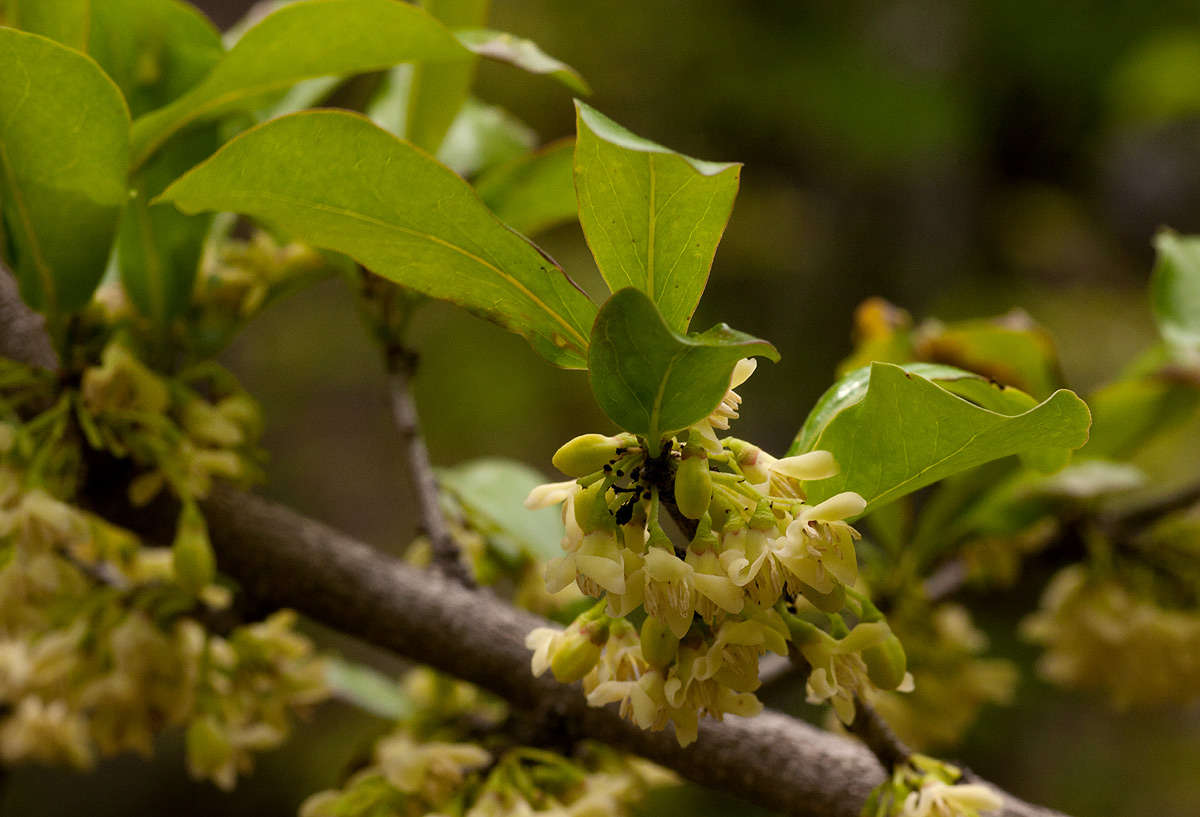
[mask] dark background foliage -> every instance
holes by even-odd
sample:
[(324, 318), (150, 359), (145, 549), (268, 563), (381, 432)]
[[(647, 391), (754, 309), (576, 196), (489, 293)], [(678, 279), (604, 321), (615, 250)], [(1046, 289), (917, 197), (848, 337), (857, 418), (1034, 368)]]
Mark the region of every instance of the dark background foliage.
[[(744, 161), (741, 193), (694, 326), (723, 321), (775, 342), (784, 360), (764, 367), (742, 390), (746, 402), (737, 433), (780, 453), (849, 348), (853, 308), (864, 297), (881, 294), (919, 317), (981, 317), (1021, 305), (1058, 336), (1067, 383), (1083, 391), (1115, 372), (1152, 334), (1144, 288), (1152, 259), (1150, 236), (1159, 225), (1200, 232), (1200, 34), (1193, 2), (982, 0), (973, 4), (909, 0), (808, 3), (731, 0), (562, 2), (497, 0), (491, 24), (527, 36), (580, 69), (596, 89), (592, 104), (638, 133), (703, 159)], [(274, 307), (246, 332), (227, 358), (265, 405), (271, 463), (266, 491), (384, 547), (400, 548), (412, 534), (416, 516), (388, 412), (381, 366), (343, 287), (332, 281)], [(1027, 674), (1013, 707), (987, 712), (961, 751), (961, 760), (1017, 794), (1082, 815), (1191, 815), (1200, 809), (1194, 750), (1200, 727), (1196, 712), (1113, 714), (1096, 701), (1054, 690)], [(416, 389), (435, 462), (448, 465), (479, 455), (515, 456), (547, 470), (554, 447), (574, 434), (607, 428), (580, 373), (552, 371), (520, 340), (449, 307), (433, 304), (418, 317), (415, 340), (423, 361)], [(152, 762), (119, 758), (87, 777), (42, 771), (18, 771), (0, 803), (12, 815), (287, 814), (306, 793), (332, 783), (358, 760), (381, 725), (332, 706), (229, 797), (186, 780), (177, 740)], [(512, 110), (549, 140), (572, 132), (573, 106), (559, 87), (503, 66), (484, 65), (478, 95)], [(998, 651), (1028, 663), (1035, 653), (1012, 633), (1012, 621), (1036, 602), (1039, 586), (1022, 586), (1005, 598), (989, 597), (982, 615)], [(598, 281), (577, 225), (543, 235), (538, 241), (594, 294)], [(224, 27), (249, 6), (246, 0), (200, 0), (197, 4)], [(741, 806), (672, 803), (682, 813), (745, 813)]]

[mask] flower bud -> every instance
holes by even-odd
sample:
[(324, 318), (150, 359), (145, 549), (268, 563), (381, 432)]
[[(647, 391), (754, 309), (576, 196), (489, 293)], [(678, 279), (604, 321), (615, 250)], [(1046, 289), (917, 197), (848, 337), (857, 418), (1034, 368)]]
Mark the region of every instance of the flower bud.
[(609, 437), (599, 434), (591, 433), (576, 437), (559, 448), (552, 458), (553, 465), (562, 472), (571, 477), (580, 478), (600, 470), (617, 456), (617, 449), (635, 444), (636, 439), (633, 435), (625, 433)]
[(187, 764), (191, 775), (196, 778), (213, 778), (229, 765), (233, 757), (234, 749), (227, 735), (211, 717), (201, 717), (191, 722), (186, 732)]
[(654, 616), (647, 616), (640, 631), (640, 640), (643, 657), (653, 667), (657, 669), (664, 669), (674, 661), (678, 650), (679, 640), (662, 620)]
[(674, 489), (676, 505), (684, 516), (691, 519), (698, 519), (707, 512), (712, 496), (712, 483), (706, 455), (684, 457), (676, 472)]
[(900, 641), (894, 634), (891, 634), (881, 642), (863, 650), (862, 657), (867, 666), (868, 676), (872, 683), (880, 689), (889, 690), (899, 687), (904, 680), (907, 668), (906, 654)]
[(195, 595), (214, 580), (215, 572), (215, 561), (203, 516), (193, 503), (185, 503), (179, 521), (176, 536), (172, 548), (173, 566), (176, 579), (182, 588), (191, 595)]
[(574, 624), (566, 629), (552, 648), (550, 667), (556, 679), (562, 683), (570, 683), (582, 679), (598, 662), (604, 645), (608, 636), (608, 625), (606, 621), (589, 621), (579, 626)]
[(600, 480), (579, 492), (574, 501), (574, 514), (576, 523), (585, 534), (600, 531), (615, 531), (616, 522), (613, 513), (609, 510), (606, 497), (607, 486), (604, 480)]

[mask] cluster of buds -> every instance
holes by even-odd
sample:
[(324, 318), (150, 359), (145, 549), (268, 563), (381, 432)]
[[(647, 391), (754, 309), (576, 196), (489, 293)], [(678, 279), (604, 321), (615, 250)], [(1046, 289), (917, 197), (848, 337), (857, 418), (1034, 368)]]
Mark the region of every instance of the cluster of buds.
[[(555, 467), (574, 479), (537, 487), (525, 502), (530, 509), (562, 503), (565, 554), (547, 564), (547, 591), (555, 592), (574, 582), (583, 594), (602, 600), (562, 632), (542, 627), (528, 635), (535, 675), (549, 669), (563, 682), (582, 679), (590, 703), (597, 706), (619, 700), (622, 712), (644, 728), (662, 728), (671, 721), (682, 745), (695, 739), (699, 715), (756, 714), (759, 657), (768, 651), (786, 655), (790, 641), (810, 663), (809, 700), (832, 702), (843, 720), (853, 719), (853, 697), (867, 686), (892, 689), (906, 684), (904, 651), (877, 610), (853, 588), (859, 574), (854, 545), (859, 533), (845, 521), (865, 510), (861, 496), (847, 491), (812, 505), (806, 501), (805, 483), (835, 476), (838, 468), (829, 452), (819, 451), (778, 459), (742, 439), (716, 437), (737, 415), (740, 399), (734, 390), (754, 368), (750, 360), (736, 366), (728, 393), (711, 416), (655, 446), (631, 434), (581, 436), (564, 445), (554, 456)], [(668, 513), (682, 534), (673, 539), (663, 526)]]
[(100, 364), (86, 369), (82, 377), (77, 416), (90, 445), (121, 457), (129, 457), (146, 469), (129, 486), (129, 499), (136, 505), (148, 504), (165, 485), (180, 499), (197, 499), (206, 496), (215, 477), (243, 483), (255, 480), (259, 471), (256, 443), (261, 432), (261, 420), (256, 403), (227, 372), (210, 365), (169, 379), (148, 368), (121, 340), (113, 340), (103, 349)]
[(424, 668), (412, 671), (402, 685), (415, 715), (399, 723), (393, 732), (376, 743), (373, 763), (350, 778), (342, 788), (315, 793), (302, 804), (299, 817), (368, 817), (379, 814), (414, 815), (462, 815), (466, 817), (592, 817), (629, 815), (629, 804), (641, 796), (650, 778), (666, 776), (645, 763), (598, 745), (580, 744), (571, 758), (551, 751), (509, 744), (500, 733), (490, 736), (487, 748), (467, 739), (462, 723), (498, 725), (496, 704), (469, 685), (455, 682)]
[(981, 784), (962, 783), (963, 773), (957, 767), (920, 754), (913, 754), (896, 766), (891, 777), (872, 792), (861, 812), (864, 817), (980, 817), (1003, 807), (1003, 801), (995, 791)]
[(1200, 617), (1194, 609), (1169, 609), (1112, 578), (1095, 575), (1084, 565), (1072, 565), (1060, 571), (1051, 581), (1043, 594), (1041, 609), (1022, 622), (1023, 635), (1047, 648), (1037, 667), (1046, 679), (1065, 686), (1096, 689), (1107, 694), (1113, 706), (1119, 709), (1145, 705), (1188, 705), (1200, 699)]
[(63, 444), (54, 438), (42, 442), (57, 447), (28, 450), (23, 441), (41, 438), (33, 431), (45, 424), (40, 418), (0, 423), (0, 764), (37, 762), (89, 767), (97, 758), (132, 750), (148, 756), (164, 728), (186, 728), (189, 766), (194, 774), (231, 788), (238, 772), (250, 767), (249, 751), (277, 747), (287, 735), (292, 711), (303, 710), (326, 695), (323, 664), (314, 657), (310, 642), (293, 631), (294, 614), (280, 613), (265, 621), (218, 635), (205, 627), (229, 601), (229, 591), (213, 583), (213, 564), (203, 519), (194, 505), (185, 505), (174, 548), (147, 547), (131, 533), (77, 507), (49, 490), (36, 467)]
[(1002, 705), (1011, 702), (1018, 679), (1018, 669), (1007, 659), (983, 657), (988, 645), (987, 636), (974, 626), (967, 610), (959, 604), (943, 603), (935, 607), (920, 599), (912, 599), (889, 614), (889, 622), (908, 647), (909, 662), (915, 681), (915, 690), (910, 695), (898, 695), (891, 692), (878, 692), (871, 696), (871, 704), (904, 742), (919, 749), (955, 746), (986, 705)]

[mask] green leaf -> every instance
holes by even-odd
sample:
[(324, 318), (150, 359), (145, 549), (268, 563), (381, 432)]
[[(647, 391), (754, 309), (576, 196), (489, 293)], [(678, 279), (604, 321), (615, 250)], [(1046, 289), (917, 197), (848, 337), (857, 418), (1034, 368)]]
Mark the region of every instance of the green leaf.
[(476, 189), (484, 201), (500, 219), (522, 234), (531, 235), (577, 218), (577, 202), (573, 179), (574, 139), (562, 139), (537, 151), (486, 171), (475, 183)]
[(1165, 229), (1157, 235), (1154, 241), (1158, 254), (1150, 285), (1153, 312), (1163, 337), (1178, 359), (1189, 364), (1200, 364), (1200, 237), (1182, 237)]
[[(471, 58), (455, 62), (438, 64), (419, 62), (412, 69), (411, 81), (407, 90), (406, 131), (396, 133), (431, 153), (437, 153), (451, 126), (466, 102), (476, 69), (477, 59)], [(430, 15), (451, 28), (483, 25), (486, 21), (491, 0), (421, 0), (420, 4)]]
[[(983, 407), (1004, 414), (1019, 414), (1037, 404), (1033, 398), (1016, 389), (997, 385), (976, 374), (942, 364), (922, 363), (910, 363), (899, 366), (904, 370), (936, 383), (943, 388)], [(871, 375), (871, 366), (864, 366), (843, 376), (820, 397), (809, 414), (789, 449), (789, 454), (803, 453), (813, 449), (818, 438), (828, 425), (839, 413), (860, 402), (866, 396)]]
[(94, 4), (88, 51), (123, 91), (134, 117), (163, 106), (180, 96), (200, 82), (223, 56), (224, 50), (219, 33), (209, 20), (193, 6), (180, 0), (98, 0)]
[(575, 172), (580, 224), (601, 273), (612, 291), (634, 286), (651, 297), (672, 329), (685, 332), (704, 289), (715, 253), (731, 212), (739, 183), (740, 165), (704, 162), (683, 156), (635, 135), (578, 100)]
[(805, 449), (794, 445), (790, 453), (816, 449), (831, 451), (842, 470), (838, 476), (808, 484), (809, 501), (816, 502), (843, 491), (856, 491), (867, 500), (867, 511), (951, 475), (1006, 456), (1032, 451), (1080, 448), (1087, 440), (1090, 415), (1087, 406), (1072, 391), (1060, 390), (1041, 403), (1015, 416), (989, 410), (952, 394), (925, 377), (890, 364), (876, 363), (871, 366), (865, 395), (835, 413)]
[(449, 300), (526, 337), (540, 354), (559, 366), (582, 368), (586, 358), (587, 334), (597, 308), (551, 259), (495, 218), (465, 181), (424, 153), (354, 114), (331, 111), (297, 113), (253, 128), (225, 145), (218, 153), (173, 184), (161, 197), (191, 214), (203, 210), (239, 212), (263, 220), (312, 245), (345, 253), (376, 273), (432, 297)]
[(536, 143), (536, 134), (526, 125), (506, 110), (468, 97), (437, 152), (438, 160), (466, 178), (493, 166), (527, 155)]
[(129, 114), (118, 88), (90, 58), (45, 38), (8, 28), (0, 28), (0, 149), (0, 198), (4, 259), (20, 283), (23, 297), (31, 306), (52, 316), (52, 324), (59, 312), (77, 309), (87, 302), (105, 270), (120, 211), (125, 204), (129, 146)]
[(326, 656), (322, 659), (325, 670), (325, 681), (334, 696), (367, 712), (391, 720), (409, 719), (415, 713), (415, 706), (411, 698), (397, 681), (367, 665), (331, 656)]
[(534, 559), (545, 560), (560, 555), (563, 526), (561, 514), (556, 508), (526, 509), (522, 504), (532, 489), (547, 481), (541, 473), (520, 462), (502, 459), (481, 459), (440, 471), (438, 485), (458, 502), (472, 525), (509, 558), (525, 555)]
[(590, 86), (578, 71), (565, 63), (548, 55), (533, 41), (517, 37), (504, 32), (485, 29), (458, 29), (455, 33), (463, 45), (478, 55), (508, 63), (531, 73), (547, 75), (559, 81), (572, 90), (583, 95), (591, 95)]
[(87, 51), (89, 29), (91, 25), (93, 0), (19, 0), (5, 7), (8, 25), (32, 33), (44, 36), (78, 51)]
[(665, 435), (687, 427), (709, 415), (719, 404), (728, 389), (733, 368), (739, 359), (760, 355), (777, 362), (779, 354), (770, 343), (720, 324), (702, 333), (682, 335), (671, 330), (652, 301), (642, 291), (628, 287), (613, 294), (601, 308), (592, 331), (589, 359), (589, 376), (593, 392), (602, 410), (622, 429), (644, 436), (653, 446)]
[(191, 125), (219, 117), (230, 112), (251, 110), (271, 99), (272, 94), (302, 80), (331, 75), (372, 71), (411, 60), (452, 61), (471, 57), (449, 30), (420, 8), (393, 0), (309, 0), (280, 8), (245, 33), (205, 79), (172, 104), (139, 118), (133, 128), (133, 166), (140, 166), (174, 134)]
[(208, 215), (186, 215), (168, 204), (151, 205), (151, 201), (181, 174), (215, 151), (219, 144), (217, 126), (210, 124), (181, 134), (153, 156), (134, 177), (135, 192), (122, 217), (117, 244), (117, 256), (122, 284), (132, 304), (157, 327), (162, 328), (187, 309), (212, 218)]

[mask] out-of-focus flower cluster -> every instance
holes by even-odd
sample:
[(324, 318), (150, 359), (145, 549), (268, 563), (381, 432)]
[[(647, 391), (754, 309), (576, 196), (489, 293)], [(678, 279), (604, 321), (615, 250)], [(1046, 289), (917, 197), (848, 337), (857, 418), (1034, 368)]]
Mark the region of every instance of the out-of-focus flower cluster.
[(975, 721), (981, 709), (988, 704), (1006, 704), (1011, 701), (1018, 679), (1018, 670), (1009, 660), (981, 657), (987, 646), (987, 636), (972, 625), (968, 611), (959, 604), (944, 603), (933, 607), (918, 599), (911, 599), (889, 615), (889, 621), (905, 645), (916, 687), (908, 696), (880, 691), (870, 696), (871, 703), (904, 742), (919, 749), (954, 746)]
[(571, 756), (519, 745), (494, 730), (505, 718), (505, 708), (470, 685), (448, 679), (424, 668), (412, 671), (403, 682), (415, 715), (399, 723), (394, 731), (376, 744), (372, 763), (354, 775), (342, 788), (313, 794), (301, 807), (300, 817), (372, 817), (383, 814), (417, 817), (424, 815), (458, 815), (462, 817), (621, 817), (651, 782), (669, 779), (665, 771), (597, 744), (580, 744)]
[[(249, 444), (254, 407), (214, 404), (149, 371), (118, 345), (108, 346), (102, 365), (83, 372), (81, 391), (45, 389), (36, 373), (8, 363), (0, 387), (0, 763), (63, 763), (86, 768), (99, 757), (130, 750), (149, 755), (157, 735), (168, 728), (186, 728), (190, 771), (228, 788), (250, 765), (250, 751), (276, 746), (286, 737), (293, 710), (305, 708), (325, 695), (324, 672), (308, 641), (293, 631), (294, 615), (282, 612), (263, 622), (234, 628), (228, 621), (229, 590), (216, 583), (212, 552), (202, 515), (191, 500), (198, 474), (212, 475), (205, 465), (175, 469), (196, 453), (180, 453), (189, 441), (224, 428), (227, 445)], [(139, 460), (138, 451), (156, 455), (148, 460), (184, 501), (173, 547), (148, 547), (133, 534), (70, 503), (80, 477), (83, 445), (89, 444)]]
[(917, 753), (896, 766), (891, 777), (872, 792), (861, 812), (864, 817), (981, 817), (1002, 807), (1003, 801), (995, 791), (983, 785), (962, 783), (962, 771), (951, 765)]
[(1023, 634), (1046, 647), (1037, 669), (1047, 679), (1065, 686), (1096, 689), (1106, 693), (1115, 708), (1145, 705), (1190, 704), (1200, 699), (1200, 614), (1195, 607), (1175, 609), (1163, 606), (1148, 593), (1139, 592), (1114, 576), (1105, 575), (1079, 564), (1062, 569), (1045, 588), (1040, 609), (1022, 623)]
[[(564, 445), (554, 456), (555, 467), (574, 479), (535, 488), (526, 502), (532, 508), (563, 504), (565, 554), (546, 567), (547, 590), (554, 592), (574, 582), (584, 594), (602, 600), (562, 631), (542, 627), (528, 635), (534, 674), (550, 669), (563, 683), (581, 679), (592, 706), (620, 702), (621, 713), (644, 728), (659, 729), (672, 722), (681, 745), (696, 739), (699, 716), (753, 715), (762, 708), (756, 696), (759, 657), (769, 650), (786, 656), (790, 641), (809, 663), (808, 692), (811, 702), (830, 701), (844, 722), (854, 718), (854, 696), (867, 688), (897, 689), (907, 681), (903, 648), (869, 600), (852, 589), (859, 575), (854, 545), (859, 533), (844, 520), (863, 512), (865, 502), (849, 491), (812, 505), (807, 502), (803, 483), (835, 476), (838, 468), (826, 451), (778, 459), (742, 439), (716, 437), (738, 414), (741, 398), (733, 391), (754, 369), (750, 360), (739, 362), (724, 400), (708, 418), (666, 440), (660, 452), (633, 435), (583, 435)], [(695, 524), (688, 542), (673, 541), (660, 518), (669, 511)]]

